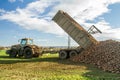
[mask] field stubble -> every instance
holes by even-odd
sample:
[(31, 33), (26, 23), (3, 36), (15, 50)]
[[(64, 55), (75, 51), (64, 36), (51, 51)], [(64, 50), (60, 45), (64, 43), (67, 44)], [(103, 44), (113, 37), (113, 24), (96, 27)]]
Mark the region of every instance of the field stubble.
[(5, 51), (0, 51), (0, 80), (120, 80), (120, 74), (116, 74), (110, 73), (105, 72), (91, 65), (80, 63), (76, 63), (69, 60), (61, 60), (58, 58), (58, 54), (46, 54), (41, 57), (37, 58), (28, 59), (18, 58), (10, 58), (3, 52)]

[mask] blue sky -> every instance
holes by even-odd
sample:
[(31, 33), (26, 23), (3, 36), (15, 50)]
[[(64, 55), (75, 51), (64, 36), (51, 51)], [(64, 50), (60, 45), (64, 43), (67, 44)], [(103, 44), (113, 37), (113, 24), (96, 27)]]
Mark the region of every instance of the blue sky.
[[(1, 34), (0, 42), (0, 46), (9, 46), (14, 44), (18, 44), (18, 39), (24, 38), (25, 37), (29, 37), (34, 39), (35, 44), (43, 46), (67, 46), (67, 36), (65, 32), (55, 23), (51, 20), (52, 18), (56, 13), (60, 9), (68, 13), (79, 23), (86, 29), (90, 27), (90, 26), (94, 24), (97, 27), (103, 32), (103, 34), (99, 34), (93, 35), (97, 40), (103, 40), (112, 39), (120, 41), (120, 36), (119, 38), (120, 32), (120, 14), (120, 0), (110, 0), (112, 1), (106, 0), (95, 0), (97, 1), (89, 0), (81, 0), (77, 1), (73, 0), (0, 0), (0, 36)], [(75, 43), (72, 39), (71, 45), (77, 45), (77, 43)]]
[(120, 12), (120, 9), (119, 11), (120, 5), (120, 3), (116, 3), (116, 4), (111, 5), (107, 8), (111, 9), (111, 12), (109, 13), (104, 14), (103, 16), (107, 22), (109, 22), (111, 26), (118, 27), (120, 27), (120, 21), (119, 23), (120, 19), (120, 14), (119, 16)]

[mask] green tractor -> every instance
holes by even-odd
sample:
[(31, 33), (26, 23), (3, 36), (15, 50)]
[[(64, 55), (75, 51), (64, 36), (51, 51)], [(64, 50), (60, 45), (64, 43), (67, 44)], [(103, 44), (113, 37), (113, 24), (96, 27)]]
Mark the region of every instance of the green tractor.
[(24, 38), (19, 40), (20, 44), (15, 45), (11, 46), (10, 50), (8, 50), (7, 49), (6, 54), (10, 54), (8, 55), (13, 58), (18, 57), (30, 58), (35, 57), (39, 57), (39, 55), (42, 55), (41, 48), (36, 45), (33, 44), (33, 39), (28, 38)]

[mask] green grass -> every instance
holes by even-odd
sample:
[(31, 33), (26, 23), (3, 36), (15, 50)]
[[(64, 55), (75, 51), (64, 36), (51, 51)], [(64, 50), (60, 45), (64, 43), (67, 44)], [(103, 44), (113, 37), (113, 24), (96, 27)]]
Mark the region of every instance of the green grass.
[(19, 58), (9, 58), (8, 55), (6, 55), (4, 50), (0, 51), (0, 80), (120, 80), (120, 74), (116, 74), (105, 72), (99, 69), (92, 65), (80, 63), (76, 63), (69, 60), (61, 60), (58, 58), (58, 54), (45, 54), (42, 56), (38, 58), (27, 59)]

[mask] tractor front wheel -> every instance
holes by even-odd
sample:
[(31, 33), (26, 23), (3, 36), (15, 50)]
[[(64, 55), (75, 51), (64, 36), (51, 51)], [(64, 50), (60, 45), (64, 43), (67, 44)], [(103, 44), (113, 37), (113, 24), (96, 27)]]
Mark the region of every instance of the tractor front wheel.
[(28, 47), (29, 48), (25, 48), (24, 53), (24, 57), (27, 58), (32, 58), (33, 54), (33, 53), (32, 49)]

